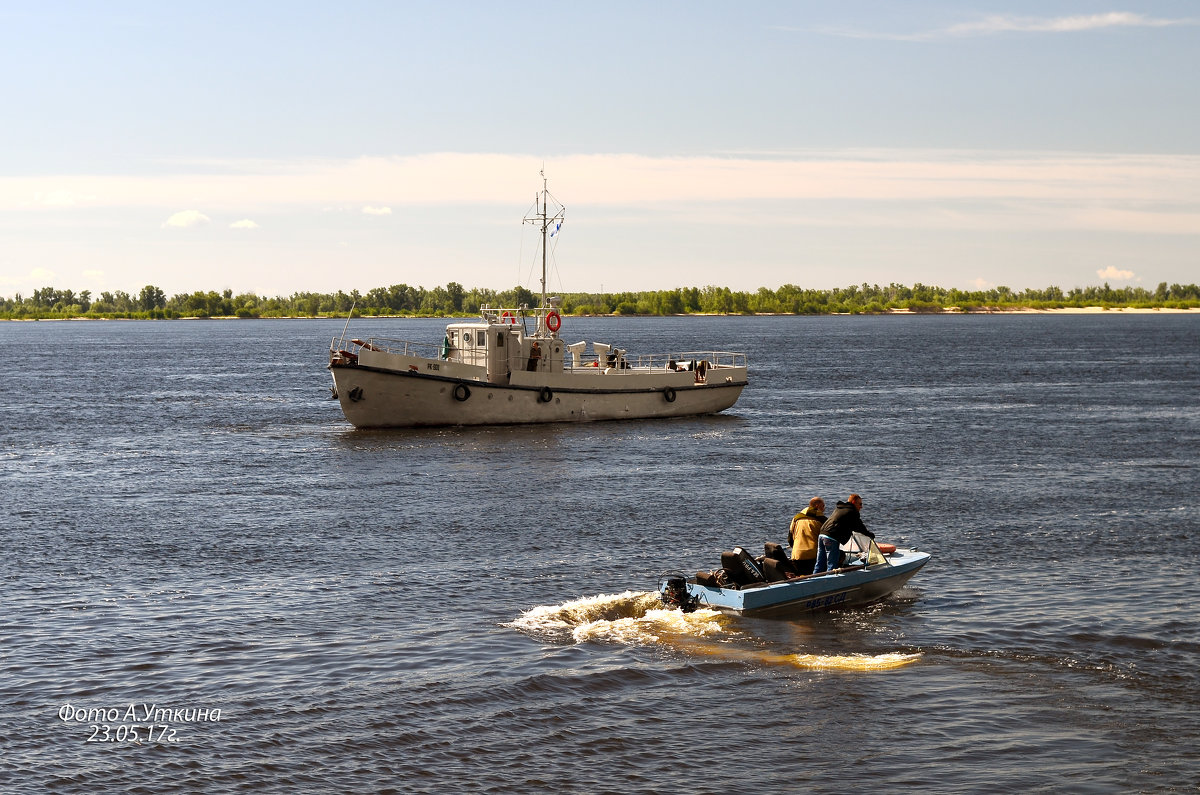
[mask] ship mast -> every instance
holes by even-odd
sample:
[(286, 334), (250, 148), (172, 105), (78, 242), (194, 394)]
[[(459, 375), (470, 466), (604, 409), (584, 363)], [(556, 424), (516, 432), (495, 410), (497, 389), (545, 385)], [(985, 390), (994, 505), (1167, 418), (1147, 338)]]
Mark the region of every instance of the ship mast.
[(535, 195), (535, 213), (531, 216), (524, 218), (523, 223), (535, 224), (540, 222), (541, 230), (542, 265), (541, 282), (541, 308), (547, 307), (547, 293), (546, 289), (547, 267), (548, 231), (551, 224), (556, 221), (561, 228), (561, 222), (565, 217), (565, 208), (555, 200), (559, 210), (552, 216), (548, 212), (550, 196), (548, 190), (548, 182), (543, 168), (539, 173), (543, 178), (543, 189), (540, 195)]

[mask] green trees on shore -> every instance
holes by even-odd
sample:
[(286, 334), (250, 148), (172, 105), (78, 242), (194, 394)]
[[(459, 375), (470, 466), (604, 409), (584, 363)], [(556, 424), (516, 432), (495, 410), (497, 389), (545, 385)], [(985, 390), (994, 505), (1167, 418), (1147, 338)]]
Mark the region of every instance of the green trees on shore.
[[(774, 290), (763, 287), (752, 293), (712, 286), (653, 291), (609, 293), (563, 293), (562, 312), (579, 315), (786, 314), (880, 313), (898, 310), (921, 312), (1039, 309), (1098, 306), (1108, 308), (1200, 308), (1200, 287), (1194, 284), (1183, 285), (1160, 283), (1154, 291), (1139, 287), (1112, 288), (1106, 283), (1101, 287), (1028, 289), (1018, 292), (1002, 286), (987, 290), (967, 291), (923, 285), (855, 285), (827, 290), (803, 288), (789, 283)], [(122, 291), (98, 293), (42, 288), (27, 296), (0, 299), (0, 319), (241, 317), (316, 317), (345, 316), (352, 310), (359, 316), (444, 316), (477, 314), (481, 306), (536, 306), (537, 296), (521, 286), (505, 292), (478, 288), (468, 290), (454, 281), (444, 287), (424, 288), (402, 284), (374, 288), (363, 294), (358, 291), (330, 293), (299, 292), (285, 298), (210, 291), (177, 294), (168, 298), (158, 286), (146, 285), (136, 296)]]

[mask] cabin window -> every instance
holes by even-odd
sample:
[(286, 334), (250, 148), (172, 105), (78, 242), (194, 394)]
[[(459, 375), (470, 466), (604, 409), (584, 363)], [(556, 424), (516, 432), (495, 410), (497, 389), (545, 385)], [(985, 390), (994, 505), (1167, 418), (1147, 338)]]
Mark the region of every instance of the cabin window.
[(470, 330), (463, 332), (464, 345), (472, 345), (472, 336)]

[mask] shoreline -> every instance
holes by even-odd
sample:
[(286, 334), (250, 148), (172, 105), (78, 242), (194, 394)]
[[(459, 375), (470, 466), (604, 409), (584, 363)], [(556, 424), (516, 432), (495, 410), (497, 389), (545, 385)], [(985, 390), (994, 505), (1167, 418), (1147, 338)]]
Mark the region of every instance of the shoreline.
[[(957, 307), (948, 307), (940, 311), (929, 311), (906, 309), (888, 309), (881, 312), (862, 312), (858, 313), (838, 312), (815, 314), (781, 313), (691, 313), (668, 315), (581, 314), (569, 317), (606, 318), (633, 317), (722, 317), (751, 316), (776, 317), (869, 316), (899, 315), (909, 316), (1016, 315), (1020, 314), (1043, 315), (1062, 314), (1073, 315), (1122, 314), (1187, 314), (1200, 313), (1200, 308), (1152, 307), (1112, 307), (1090, 306), (1085, 307), (1037, 308), (1020, 307), (1008, 308), (976, 308), (964, 310)], [(187, 316), (176, 318), (116, 318), (77, 316), (66, 318), (0, 318), (0, 322), (146, 321), (151, 320), (337, 320), (346, 321), (345, 316), (292, 316), (244, 317), (230, 316)], [(477, 315), (356, 315), (354, 319), (425, 319), (442, 318), (448, 320), (473, 318)]]
[(1026, 307), (1016, 308), (983, 308), (962, 310), (950, 306), (939, 312), (925, 312), (902, 309), (887, 310), (884, 314), (908, 314), (912, 315), (929, 314), (933, 315), (956, 314), (1104, 314), (1109, 313), (1128, 314), (1183, 313), (1200, 312), (1200, 308), (1150, 307), (1114, 307), (1090, 306), (1088, 307), (1031, 308)]

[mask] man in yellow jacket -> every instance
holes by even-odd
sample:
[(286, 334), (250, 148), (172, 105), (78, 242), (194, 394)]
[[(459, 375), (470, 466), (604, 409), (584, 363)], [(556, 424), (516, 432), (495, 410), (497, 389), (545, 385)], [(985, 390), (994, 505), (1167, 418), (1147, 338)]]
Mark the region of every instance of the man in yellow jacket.
[(804, 573), (810, 572), (817, 556), (817, 540), (820, 530), (826, 519), (824, 515), (825, 503), (820, 497), (813, 497), (808, 506), (794, 516), (789, 529), (788, 540), (791, 551), (790, 555), (798, 570)]

